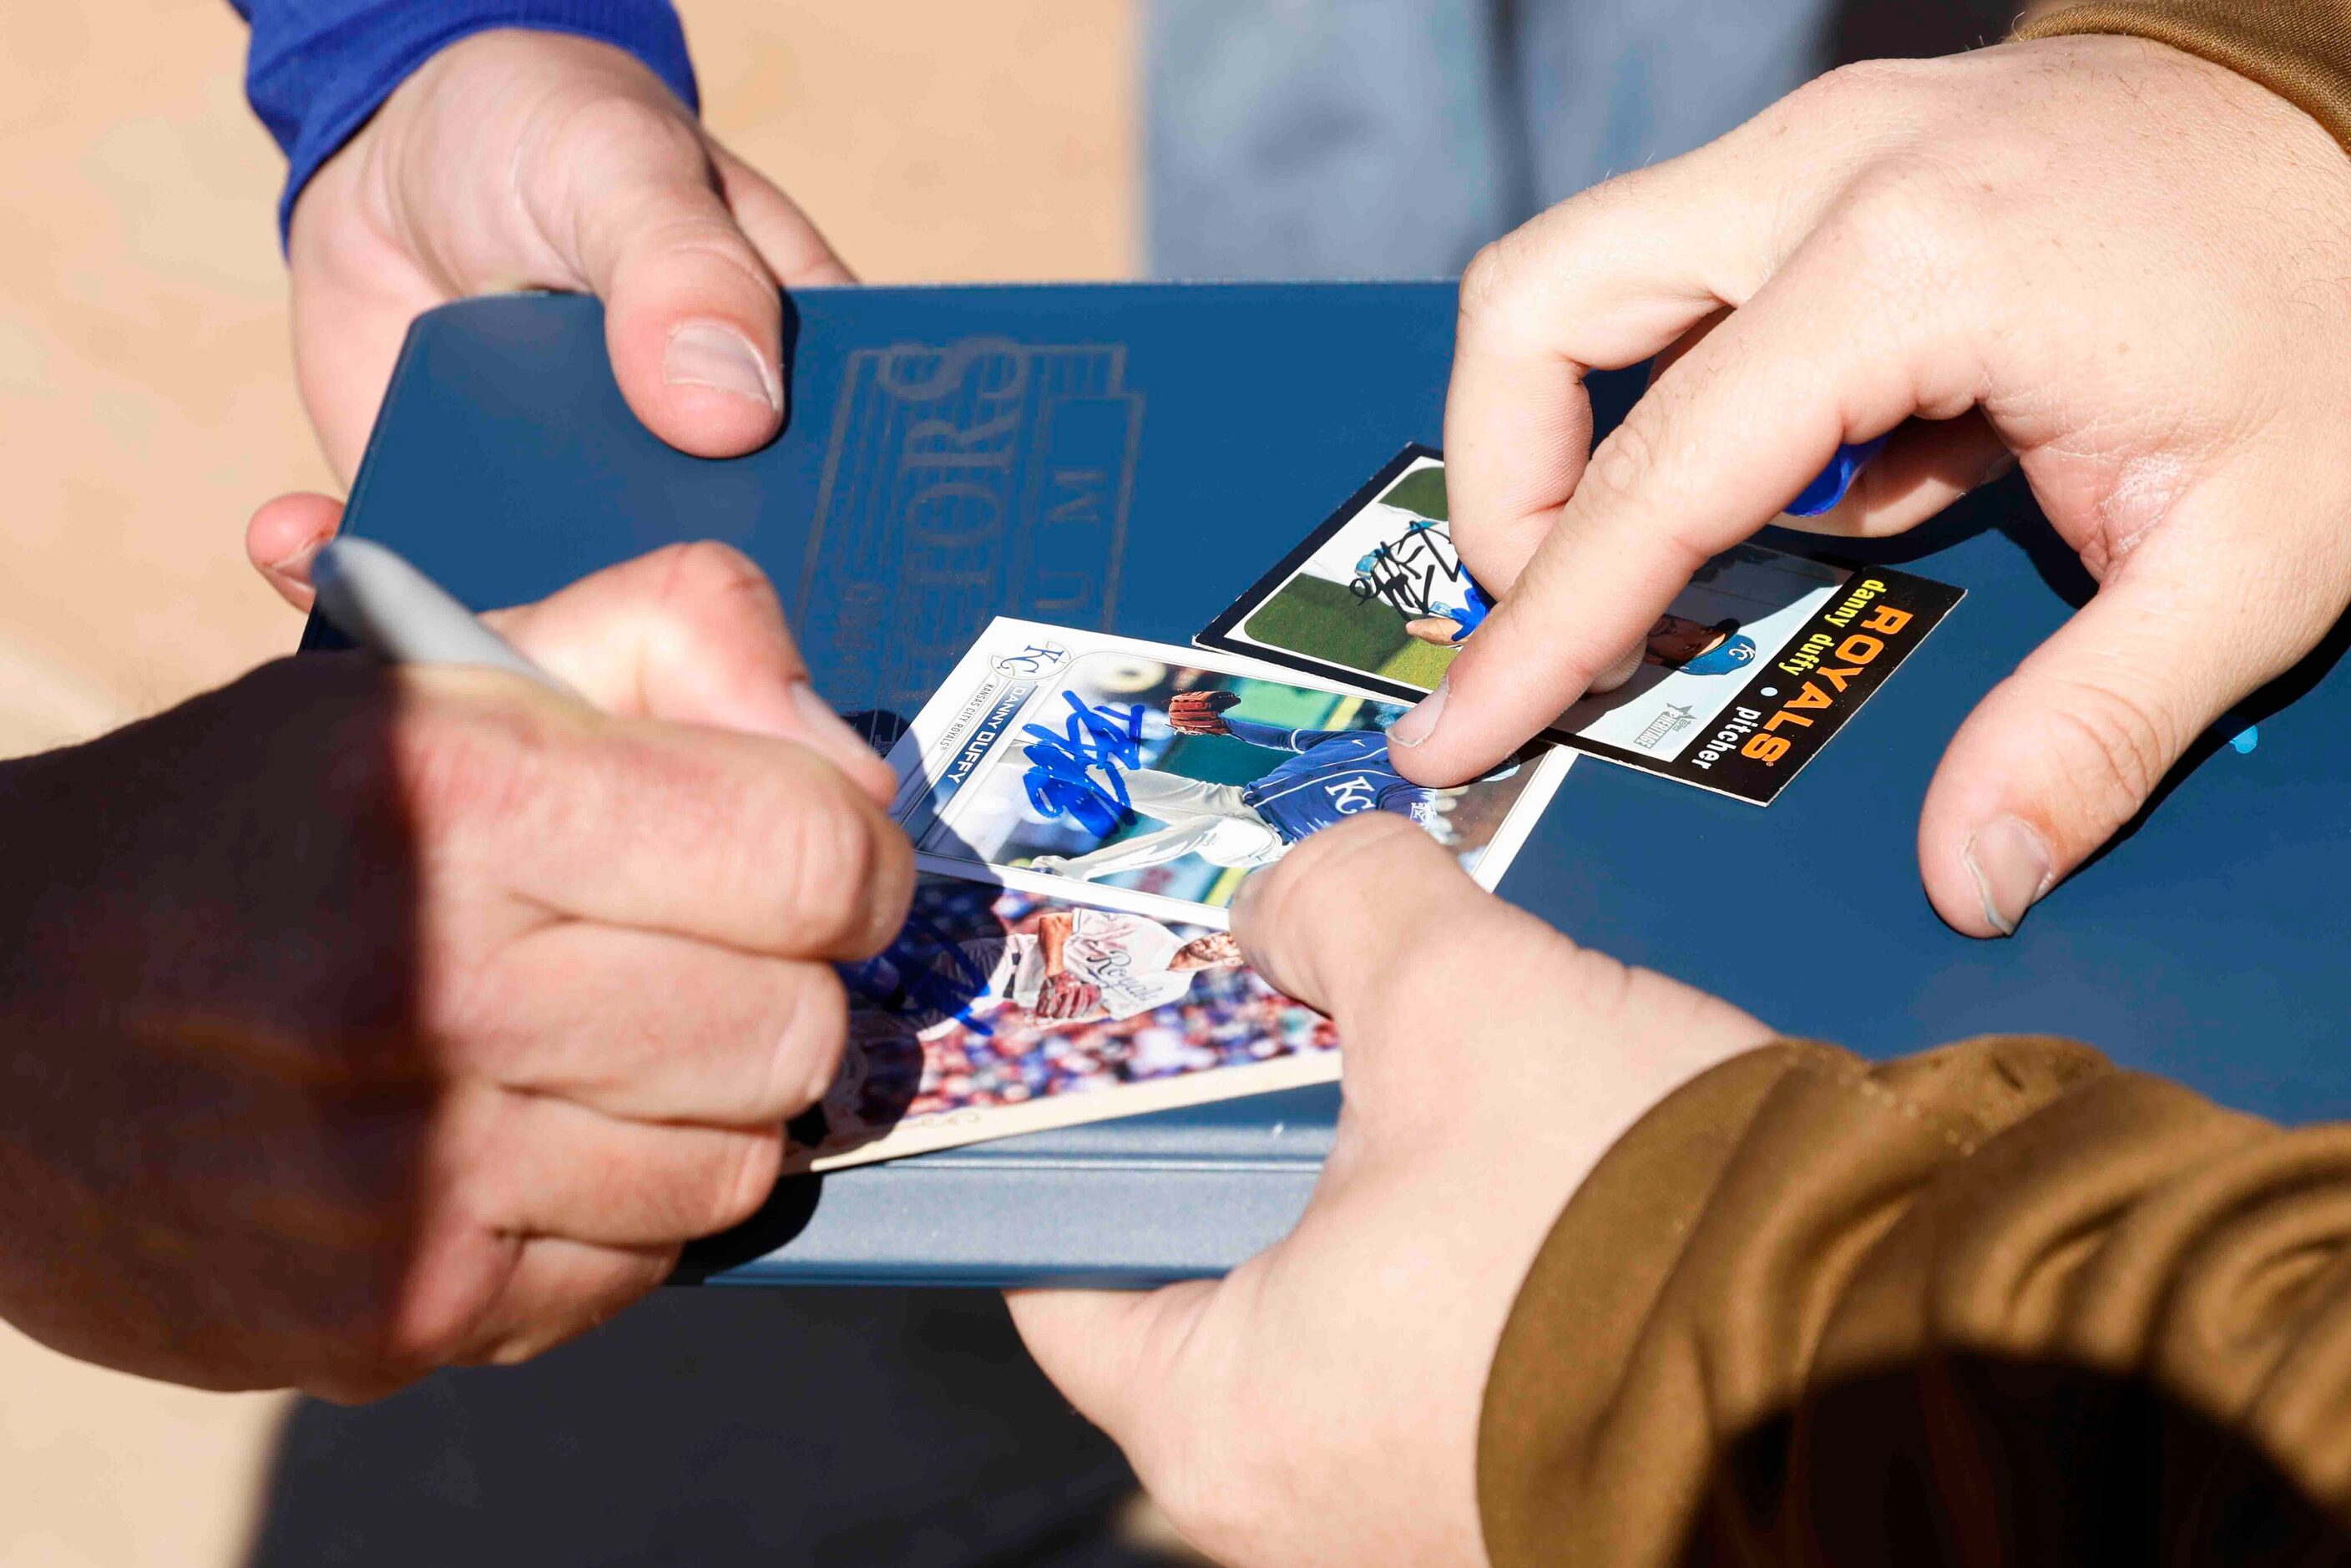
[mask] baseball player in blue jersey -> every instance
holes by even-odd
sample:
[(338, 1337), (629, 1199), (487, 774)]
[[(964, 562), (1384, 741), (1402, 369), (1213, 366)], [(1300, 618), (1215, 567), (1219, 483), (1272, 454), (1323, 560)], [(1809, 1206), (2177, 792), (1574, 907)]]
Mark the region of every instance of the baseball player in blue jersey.
[[(1627, 657), (1619, 683), (1637, 662), (1697, 674), (1729, 674), (1744, 668), (1756, 658), (1757, 647), (1734, 618), (1709, 623), (1666, 613), (1654, 623), (1635, 654)], [(1462, 607), (1432, 601), (1429, 613), (1408, 620), (1405, 630), (1417, 640), (1438, 646), (1458, 646), (1482, 624), (1493, 606), (1475, 582), (1465, 580)], [(1607, 683), (1594, 683), (1597, 689), (1606, 689)]]
[[(1195, 854), (1222, 868), (1251, 868), (1270, 863), (1303, 838), (1361, 812), (1384, 810), (1431, 827), (1440, 790), (1416, 784), (1396, 771), (1390, 761), (1387, 735), (1379, 729), (1299, 730), (1232, 717), (1228, 711), (1240, 701), (1237, 694), (1220, 690), (1181, 694), (1168, 704), (1170, 724), (1182, 734), (1223, 734), (1289, 757), (1247, 786), (1203, 782), (1158, 769), (1134, 769), (1123, 775), (1133, 810), (1165, 825), (1076, 857), (1038, 856), (1030, 868), (1085, 881), (1109, 873), (1146, 869)], [(1512, 760), (1485, 776), (1489, 779), (1507, 779), (1519, 766)]]

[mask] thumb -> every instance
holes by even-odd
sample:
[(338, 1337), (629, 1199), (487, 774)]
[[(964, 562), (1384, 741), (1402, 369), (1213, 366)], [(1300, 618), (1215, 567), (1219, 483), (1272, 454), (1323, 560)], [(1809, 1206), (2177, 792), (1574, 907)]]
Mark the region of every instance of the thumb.
[(895, 777), (885, 762), (817, 693), (769, 580), (752, 559), (721, 543), (703, 541), (670, 546), (593, 574), (538, 602), (487, 617), (501, 632), (609, 712), (766, 735), (811, 747), (877, 801), (886, 804), (894, 791)]
[(1108, 1434), (1139, 1468), (1149, 1468), (1149, 1459), (1134, 1451), (1151, 1428), (1173, 1423), (1145, 1421), (1152, 1406), (1169, 1387), (1168, 1369), (1215, 1295), (1217, 1281), (1200, 1279), (1146, 1292), (1093, 1290), (1029, 1290), (1007, 1292), (1007, 1301), (1016, 1329), (1043, 1374), (1085, 1417)]
[(2129, 558), (2095, 596), (1985, 697), (1953, 737), (1920, 812), (1919, 855), (1925, 888), (1938, 915), (1957, 931), (1975, 936), (2011, 936), (2029, 909), (2135, 815), (2197, 737), (2241, 697), (2291, 665), (2340, 609), (2314, 605), (2281, 613), (2301, 597), (2283, 584), (2265, 590), (2229, 551), (2202, 549), (2191, 518), (2175, 515)]
[(1392, 813), (1366, 812), (1304, 840), (1274, 865), (1246, 879), (1233, 908), (1233, 931), (1249, 965), (1281, 992), (1330, 1015), (1353, 1047), (1350, 1025), (1390, 1022), (1379, 998), (1390, 986), (1405, 977), (1415, 961), (1439, 948), (1430, 938), (1477, 920), (1481, 891), (1428, 833)]
[(739, 455), (773, 437), (781, 425), (785, 396), (780, 364), (782, 307), (776, 278), (725, 199), (710, 150), (682, 107), (622, 96), (576, 112), (566, 153), (538, 164), (539, 186), (528, 195), (542, 234), (563, 237), (569, 265), (605, 303), (608, 348), (618, 383), (632, 408), (657, 437), (698, 456)]
[[(1596, 955), (1583, 954), (1557, 931), (1481, 889), (1426, 831), (1392, 813), (1368, 812), (1306, 839), (1273, 867), (1245, 881), (1232, 925), (1248, 961), (1270, 985), (1332, 1018), (1344, 1046), (1347, 1113), (1368, 1133), (1406, 1124), (1426, 1127), (1469, 1109), (1457, 1079), (1489, 1054), (1522, 1050), (1524, 1035), (1506, 1015), (1516, 1001), (1557, 981), (1580, 996), (1586, 966), (1616, 967)], [(1512, 977), (1510, 988), (1497, 990), (1496, 977)]]

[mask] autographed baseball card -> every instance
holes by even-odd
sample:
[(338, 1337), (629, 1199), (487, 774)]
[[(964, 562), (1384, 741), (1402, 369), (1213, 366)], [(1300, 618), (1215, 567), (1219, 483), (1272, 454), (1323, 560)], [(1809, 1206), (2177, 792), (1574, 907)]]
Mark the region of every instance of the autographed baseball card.
[(1494, 885), (1573, 759), (1567, 752), (1538, 746), (1465, 786), (1437, 789), (1408, 781), (1390, 762), (1385, 727), (1403, 709), (1346, 691), (1300, 683), (1262, 664), (1092, 632), (1003, 618), (990, 624), (891, 753), (902, 784), (894, 809), (925, 868), (1154, 915), (1221, 927), (1241, 879), (1314, 832), (1364, 811), (1389, 811), (1416, 823), (1448, 848), (1483, 885)]
[[(1864, 568), (1742, 544), (1709, 560), (1649, 629), (1629, 674), (1613, 689), (1584, 697), (1561, 716), (1548, 737), (1611, 760), (1758, 803), (1767, 803), (1959, 601), (1961, 591), (1886, 568)], [(1432, 690), (1493, 607), (1454, 549), (1440, 455), (1410, 446), (1195, 639), (1203, 647), (1250, 656), (1407, 703)]]
[(1233, 937), (1224, 930), (930, 874), (919, 878), (908, 924), (883, 955), (840, 969), (851, 999), (851, 1032), (837, 1078), (821, 1102), (790, 1124), (789, 1168), (825, 1170), (1021, 1134), (1332, 1081), (1341, 1071), (1335, 1028), (1319, 1013), (1278, 993), (1244, 964)]

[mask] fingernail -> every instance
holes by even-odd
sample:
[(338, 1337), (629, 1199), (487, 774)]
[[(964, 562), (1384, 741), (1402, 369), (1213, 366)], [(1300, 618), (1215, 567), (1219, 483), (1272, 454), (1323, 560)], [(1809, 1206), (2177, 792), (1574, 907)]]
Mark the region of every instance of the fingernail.
[(689, 322), (672, 331), (664, 355), (664, 376), (668, 384), (701, 386), (762, 402), (772, 411), (780, 412), (781, 399), (777, 376), (748, 340), (735, 329), (711, 323)]
[(2052, 859), (2039, 833), (2017, 817), (2004, 815), (1981, 828), (1969, 840), (1962, 855), (1978, 886), (1986, 918), (2002, 936), (2013, 936), (2027, 910), (2047, 892), (2053, 879)]
[(1391, 744), (1410, 748), (1423, 744), (1434, 731), (1443, 713), (1449, 693), (1449, 676), (1440, 681), (1435, 690), (1395, 721), (1388, 732)]
[(309, 564), (325, 544), (334, 536), (330, 533), (320, 533), (310, 538), (282, 558), (267, 564), (270, 572), (308, 581)]

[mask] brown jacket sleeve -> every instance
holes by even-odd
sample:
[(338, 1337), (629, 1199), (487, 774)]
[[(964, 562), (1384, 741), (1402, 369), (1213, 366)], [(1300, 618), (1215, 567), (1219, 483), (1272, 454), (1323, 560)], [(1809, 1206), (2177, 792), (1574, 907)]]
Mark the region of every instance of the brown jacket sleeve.
[(2351, 1548), (2351, 1126), (2283, 1132), (2063, 1041), (1990, 1038), (1878, 1067), (1820, 1045), (1781, 1044), (1733, 1060), (1679, 1090), (1621, 1139), (1565, 1209), (1524, 1283), (1489, 1375), (1480, 1441), (1479, 1488), (1489, 1550), (1498, 1568), (1536, 1564), (2339, 1561)]
[(2023, 39), (2086, 33), (2131, 35), (2153, 39), (2222, 65), (2269, 88), (2317, 119), (2346, 149), (2351, 149), (2351, 0), (2043, 0), (2031, 6), (2014, 36)]

